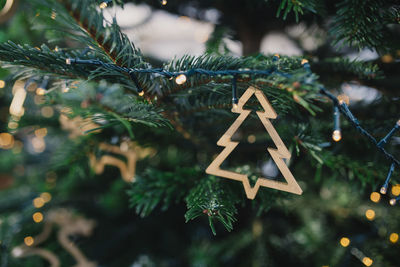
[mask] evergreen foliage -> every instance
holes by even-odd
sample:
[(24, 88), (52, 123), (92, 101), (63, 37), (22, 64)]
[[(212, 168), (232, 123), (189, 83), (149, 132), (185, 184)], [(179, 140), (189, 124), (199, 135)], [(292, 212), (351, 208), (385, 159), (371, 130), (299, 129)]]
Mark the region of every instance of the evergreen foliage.
[[(378, 190), (385, 178), (390, 164), (368, 140), (360, 135), (348, 121), (342, 119), (343, 141), (337, 144), (330, 142), (332, 126), (331, 101), (319, 91), (323, 85), (336, 95), (340, 94), (342, 85), (355, 82), (372, 86), (378, 83), (382, 97), (364, 107), (360, 102), (351, 106), (363, 125), (380, 141), (399, 118), (399, 99), (396, 91), (390, 96), (385, 93), (398, 82), (397, 74), (386, 70), (388, 64), (398, 71), (399, 7), (395, 1), (369, 0), (317, 1), (313, 0), (251, 1), (234, 0), (230, 5), (223, 1), (169, 1), (165, 9), (182, 15), (185, 6), (195, 6), (199, 11), (213, 6), (222, 12), (221, 24), (217, 25), (207, 43), (206, 54), (199, 56), (185, 55), (162, 63), (146, 58), (121, 30), (116, 19), (107, 21), (96, 0), (35, 0), (25, 12), (33, 18), (34, 30), (44, 31), (47, 42), (39, 46), (33, 41), (23, 46), (12, 40), (0, 44), (1, 67), (8, 70), (7, 87), (0, 94), (1, 105), (8, 109), (13, 96), (12, 85), (17, 78), (40, 85), (46, 78), (49, 82), (42, 100), (29, 91), (24, 107), (28, 111), (22, 118), (7, 115), (3, 121), (18, 123), (18, 130), (5, 123), (0, 130), (13, 132), (16, 141), (28, 142), (36, 129), (47, 127), (48, 148), (39, 156), (12, 150), (1, 150), (0, 177), (14, 169), (15, 186), (0, 193), (0, 238), (3, 249), (0, 266), (44, 266), (41, 259), (16, 259), (10, 257), (11, 249), (20, 244), (27, 233), (39, 233), (42, 225), (33, 223), (31, 201), (42, 192), (50, 191), (54, 199), (40, 210), (44, 211), (66, 206), (88, 217), (96, 218), (98, 227), (93, 239), (75, 238), (74, 242), (101, 266), (200, 266), (316, 266), (320, 265), (345, 266), (359, 264), (359, 260), (337, 244), (342, 235), (349, 236), (356, 247), (361, 249), (382, 266), (396, 266), (399, 262), (395, 246), (388, 243), (386, 234), (396, 230), (399, 225), (395, 209), (382, 205), (376, 206), (376, 225), (367, 224), (363, 218), (370, 192)], [(266, 188), (261, 189), (255, 200), (248, 201), (239, 182), (207, 175), (204, 171), (220, 148), (215, 143), (238, 115), (230, 113), (233, 78), (237, 81), (239, 96), (252, 84), (264, 91), (279, 117), (272, 123), (293, 155), (288, 165), (306, 193), (300, 197)], [(239, 57), (233, 55), (224, 40), (228, 38), (244, 40), (238, 27), (229, 17), (239, 5), (250, 21), (256, 19), (262, 24), (251, 29), (263, 35), (266, 31), (261, 17), (250, 18), (256, 8), (276, 14), (267, 21), (276, 21), (278, 30), (302, 21), (307, 26), (323, 20), (322, 30), (330, 34), (321, 46), (303, 56), (267, 55), (256, 53)], [(265, 148), (273, 145), (254, 112), (242, 126), (237, 156), (229, 158), (226, 168), (242, 172), (260, 171), (267, 160)], [(89, 163), (88, 154), (100, 156), (106, 153), (99, 148), (100, 143), (119, 145), (126, 140), (133, 141), (143, 148), (150, 147), (158, 153), (138, 159), (134, 184), (123, 183), (118, 167), (106, 167), (102, 174), (95, 174)], [(145, 71), (159, 67), (171, 73), (202, 69), (206, 71), (231, 70), (271, 70), (271, 75), (190, 75), (182, 86), (162, 75)], [(83, 117), (98, 125), (75, 139), (68, 139), (68, 133), (60, 130), (59, 116), (67, 109), (68, 118)], [(387, 52), (392, 59), (389, 63), (379, 59), (367, 61), (351, 60), (345, 57), (343, 51), (352, 47)], [(60, 255), (63, 263), (73, 265), (73, 260), (58, 245), (54, 236), (43, 246)], [(123, 68), (144, 70), (135, 74), (145, 96), (139, 94), (137, 86), (129, 73), (118, 71)], [(101, 60), (100, 65), (66, 64), (66, 59)], [(254, 111), (261, 109), (256, 99), (250, 99), (246, 107)], [(386, 149), (396, 157), (400, 156), (398, 146), (390, 144)], [(56, 115), (43, 118), (43, 108), (50, 108)], [(164, 8), (158, 1), (149, 2), (155, 8)], [(304, 66), (303, 58), (308, 58), (311, 71)], [(254, 142), (246, 141), (250, 135), (256, 137)], [(124, 1), (113, 1), (114, 5), (124, 5)]]

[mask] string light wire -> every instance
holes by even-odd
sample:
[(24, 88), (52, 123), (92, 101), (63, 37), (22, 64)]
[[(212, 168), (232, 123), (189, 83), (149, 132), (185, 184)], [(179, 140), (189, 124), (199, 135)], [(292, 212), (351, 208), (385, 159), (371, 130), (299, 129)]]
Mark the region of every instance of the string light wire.
[[(144, 92), (141, 87), (135, 74), (157, 74), (165, 77), (169, 79), (183, 75), (187, 77), (195, 75), (218, 76), (233, 76), (232, 83), (232, 101), (233, 106), (237, 100), (236, 85), (236, 80), (238, 75), (252, 75), (267, 76), (274, 74), (288, 78), (292, 78), (291, 74), (281, 72), (273, 68), (269, 70), (218, 70), (214, 71), (198, 68), (191, 69), (186, 71), (171, 72), (162, 68), (138, 69), (123, 67), (116, 65), (117, 64), (106, 63), (99, 60), (86, 60), (75, 58), (66, 58), (66, 64), (80, 64), (85, 65), (100, 66), (107, 69), (128, 73), (136, 86), (138, 94), (142, 96)], [(353, 115), (345, 101), (338, 100), (338, 98), (327, 90), (324, 86), (319, 85), (319, 92), (331, 100), (335, 108), (334, 107), (335, 114), (337, 109), (351, 124), (360, 134), (365, 136), (376, 148), (387, 159), (391, 162), (393, 167), (396, 165), (400, 168), (400, 161), (392, 154), (387, 151), (383, 146), (387, 141), (391, 137), (400, 129), (400, 119), (396, 124), (394, 128), (390, 131), (388, 135), (379, 142), (375, 138), (374, 136), (361, 126), (357, 118)], [(306, 71), (311, 75), (312, 73), (309, 61), (303, 58), (301, 64)], [(273, 61), (275, 62), (279, 60), (279, 55), (276, 53), (273, 57)], [(337, 122), (338, 115), (335, 115), (335, 127), (339, 128)], [(307, 80), (305, 80), (305, 84), (307, 84)]]

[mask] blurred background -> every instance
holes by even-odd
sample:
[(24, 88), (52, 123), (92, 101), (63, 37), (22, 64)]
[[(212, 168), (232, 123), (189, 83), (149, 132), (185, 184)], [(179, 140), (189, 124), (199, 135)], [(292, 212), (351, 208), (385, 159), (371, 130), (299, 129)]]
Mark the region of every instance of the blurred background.
[[(400, 231), (400, 212), (389, 204), (389, 200), (400, 195), (399, 174), (395, 171), (386, 196), (379, 193), (391, 165), (342, 118), (342, 140), (338, 144), (332, 141), (332, 107), (323, 102), (318, 116), (310, 118), (308, 127), (303, 129), (302, 144), (287, 138), (285, 142), (297, 159), (292, 171), (305, 193), (300, 197), (290, 197), (265, 190), (262, 196), (273, 204), (264, 210), (255, 201), (238, 207), (237, 220), (231, 233), (216, 223), (216, 236), (210, 229), (207, 214), (193, 221), (185, 222), (186, 205), (181, 201), (171, 201), (168, 209), (157, 199), (148, 214), (129, 206), (131, 186), (123, 180), (117, 168), (109, 167), (100, 175), (90, 168), (84, 149), (75, 159), (86, 164), (65, 166), (67, 151), (81, 149), (83, 144), (97, 138), (84, 132), (98, 127), (81, 118), (75, 121), (62, 115), (64, 110), (53, 104), (58, 100), (45, 95), (46, 79), (38, 81), (14, 78), (10, 70), (0, 69), (0, 266), (197, 266), (400, 266), (398, 235)], [(276, 54), (314, 59), (313, 70), (336, 95), (344, 94), (349, 97), (350, 107), (365, 127), (378, 137), (384, 137), (400, 117), (399, 70), (400, 50), (396, 44), (389, 50), (351, 47), (343, 43), (333, 44), (327, 25), (334, 20), (336, 1), (325, 1), (327, 13), (320, 17), (306, 11), (298, 21), (292, 12), (284, 19), (276, 15), (283, 1), (188, 1), (149, 1), (126, 1), (123, 6), (109, 3), (103, 10), (106, 20), (111, 21), (115, 18), (122, 30), (154, 67), (187, 54), (197, 56), (207, 53), (237, 57)], [(77, 44), (67, 38), (49, 42), (55, 35), (41, 23), (41, 12), (49, 12), (26, 0), (0, 0), (0, 43), (9, 41), (39, 47), (44, 43), (55, 50), (59, 47), (76, 48)], [(348, 61), (356, 60), (376, 64), (384, 78), (374, 80), (356, 77), (322, 62), (328, 57), (339, 57)], [(176, 165), (179, 172), (196, 178), (179, 167), (185, 156), (179, 153), (177, 135), (171, 133), (165, 166)], [(87, 97), (100, 97), (92, 91), (76, 92), (71, 84), (60, 83), (59, 87), (68, 94), (67, 101), (78, 101), (83, 109), (88, 104)], [(150, 147), (136, 164), (138, 174), (146, 172), (146, 165), (158, 164)], [(272, 161), (264, 161), (261, 172), (273, 178), (279, 174)], [(397, 133), (390, 141), (388, 150), (399, 158), (400, 137)], [(35, 242), (52, 253), (26, 251)], [(319, 145), (322, 151), (305, 151), (309, 144)], [(290, 125), (301, 133), (303, 121)], [(233, 120), (219, 127), (227, 130)], [(51, 16), (57, 17), (57, 11), (53, 10)], [(162, 134), (154, 131), (155, 138)], [(400, 29), (392, 28), (397, 35)]]

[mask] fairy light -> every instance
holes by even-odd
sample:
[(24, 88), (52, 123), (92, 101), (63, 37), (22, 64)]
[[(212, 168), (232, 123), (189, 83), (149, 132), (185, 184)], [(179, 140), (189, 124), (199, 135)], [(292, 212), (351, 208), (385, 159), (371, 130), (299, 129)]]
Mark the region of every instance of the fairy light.
[(390, 205), (392, 205), (392, 206), (396, 205), (396, 204), (400, 199), (400, 197), (395, 197), (397, 198), (394, 198), (389, 201)]
[(24, 238), (24, 242), (26, 246), (32, 246), (34, 243), (34, 238), (32, 236), (28, 236)]
[(179, 85), (180, 85), (184, 84), (187, 80), (187, 79), (186, 75), (182, 74), (181, 74), (177, 76), (175, 80), (175, 82)]
[(368, 209), (365, 214), (366, 218), (370, 221), (374, 220), (375, 216), (375, 211), (371, 209)]
[(45, 95), (46, 91), (45, 89), (38, 87), (36, 90), (36, 94), (40, 96), (41, 96)]
[(44, 138), (46, 136), (48, 132), (47, 128), (41, 128), (36, 130), (35, 129), (34, 133), (36, 137), (40, 138)]
[(13, 121), (10, 121), (8, 124), (8, 128), (12, 129), (13, 130), (18, 128), (18, 123)]
[(340, 240), (340, 242), (341, 246), (346, 247), (348, 247), (350, 244), (350, 239), (346, 237), (342, 237)]
[(396, 184), (396, 185), (392, 187), (391, 191), (392, 195), (397, 197), (398, 196), (400, 195), (400, 184)]
[(339, 142), (341, 140), (342, 136), (340, 128), (340, 115), (339, 108), (336, 106), (334, 106), (333, 119), (334, 117), (334, 125), (333, 129), (332, 138), (335, 142)]
[(54, 114), (54, 109), (52, 107), (48, 106), (45, 106), (41, 108), (41, 113), (43, 117), (47, 118), (51, 118)]
[(44, 152), (45, 148), (46, 148), (46, 144), (44, 140), (44, 138), (35, 137), (31, 139), (32, 146), (33, 148), (36, 153), (40, 153)]
[(399, 235), (396, 233), (391, 233), (389, 237), (390, 242), (393, 243), (397, 243), (399, 238)]
[(40, 212), (35, 212), (32, 216), (33, 220), (35, 223), (39, 223), (43, 221), (43, 217), (44, 218), (42, 213)]
[(11, 134), (7, 133), (0, 133), (0, 148), (5, 149), (11, 149), (14, 145), (14, 138)]
[(381, 195), (377, 192), (373, 192), (370, 194), (370, 198), (372, 202), (378, 203), (380, 201)]
[[(380, 190), (381, 195), (382, 194), (386, 194), (387, 193), (387, 189), (391, 178), (391, 176), (393, 172), (395, 167), (395, 163), (392, 163), (389, 170), (387, 177), (383, 185)], [(394, 202), (393, 206), (395, 204)]]
[(35, 208), (39, 208), (43, 207), (45, 203), (44, 199), (40, 197), (36, 197), (33, 201), (33, 205)]
[(334, 130), (332, 134), (332, 138), (335, 142), (339, 142), (340, 141), (342, 137), (341, 132), (340, 130)]
[(4, 88), (6, 84), (4, 80), (0, 80), (0, 89)]
[(162, 0), (161, 3), (163, 6), (167, 5), (167, 0)]
[(364, 257), (362, 260), (363, 264), (366, 266), (371, 266), (373, 264), (373, 260), (372, 259), (368, 257)]
[(50, 202), (52, 198), (51, 194), (47, 192), (43, 192), (43, 194), (42, 192), (40, 196), (44, 201), (45, 203)]
[(255, 143), (256, 139), (256, 136), (254, 135), (249, 135), (247, 139), (248, 142), (252, 144)]
[(142, 91), (138, 93), (139, 96), (143, 96), (144, 95), (144, 91)]
[(108, 4), (112, 1), (102, 1), (104, 2), (100, 3), (99, 7), (100, 9), (104, 9), (108, 7)]
[(23, 104), (24, 104), (26, 97), (27, 93), (24, 87), (23, 83), (18, 83), (16, 82), (13, 88), (13, 94), (14, 94), (9, 110), (11, 115), (13, 115), (17, 117), (19, 117), (23, 116), (24, 112)]

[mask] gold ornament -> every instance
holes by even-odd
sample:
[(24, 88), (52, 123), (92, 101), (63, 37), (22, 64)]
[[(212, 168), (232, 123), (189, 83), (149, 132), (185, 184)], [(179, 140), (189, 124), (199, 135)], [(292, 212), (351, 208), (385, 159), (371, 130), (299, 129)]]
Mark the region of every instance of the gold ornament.
[[(250, 199), (254, 199), (258, 191), (260, 186), (271, 188), (296, 194), (302, 194), (302, 190), (298, 184), (282, 158), (289, 159), (291, 155), (279, 136), (269, 119), (275, 119), (277, 115), (262, 91), (253, 87), (249, 87), (241, 97), (239, 100), (237, 108), (232, 110), (232, 112), (240, 114), (239, 116), (231, 126), (219, 140), (216, 145), (225, 147), (223, 151), (216, 157), (206, 170), (206, 173), (242, 182), (247, 196)], [(247, 175), (220, 169), (220, 166), (229, 155), (236, 147), (240, 143), (231, 141), (231, 138), (251, 112), (251, 111), (242, 108), (254, 93), (264, 110), (256, 112), (259, 118), (278, 149), (270, 148), (266, 148), (285, 179), (287, 183), (272, 180), (267, 178), (259, 177), (253, 187), (250, 186), (249, 180)]]
[(69, 236), (78, 234), (86, 236), (90, 236), (95, 225), (94, 220), (88, 220), (80, 216), (73, 215), (71, 211), (64, 209), (52, 210), (47, 214), (43, 230), (40, 234), (34, 237), (29, 236), (25, 238), (24, 243), (12, 249), (12, 255), (17, 258), (30, 257), (28, 256), (37, 255), (45, 259), (49, 262), (51, 267), (60, 267), (60, 260), (53, 252), (37, 247), (42, 243), (47, 240), (51, 233), (54, 225), (55, 224), (59, 226), (59, 230), (57, 234), (58, 240), (62, 247), (70, 253), (77, 263), (75, 266), (84, 267), (94, 267), (98, 265), (95, 262), (89, 261), (86, 257), (75, 245), (69, 238)]
[[(86, 135), (86, 131), (89, 131), (95, 129), (99, 127), (99, 125), (92, 122), (91, 118), (87, 118), (83, 119), (82, 117), (78, 116), (77, 116), (73, 118), (69, 118), (66, 114), (70, 113), (71, 112), (67, 110), (67, 111), (61, 114), (59, 118), (59, 121), (63, 130), (71, 132), (70, 133), (69, 138), (74, 139), (80, 136)], [(97, 133), (101, 131), (99, 128), (98, 130), (92, 131), (93, 133)]]
[(6, 21), (12, 17), (15, 12), (17, 8), (18, 1), (16, 0), (6, 0), (4, 5), (3, 7), (0, 11), (0, 23), (6, 22)]
[(109, 165), (114, 166), (120, 169), (121, 175), (123, 179), (127, 182), (134, 182), (135, 178), (136, 164), (137, 160), (150, 156), (155, 155), (155, 150), (150, 148), (142, 148), (132, 142), (123, 142), (120, 146), (116, 146), (104, 143), (99, 144), (99, 150), (106, 152), (124, 156), (126, 158), (126, 162), (112, 155), (104, 155), (98, 159), (96, 157), (93, 153), (89, 154), (90, 165), (94, 170), (96, 174), (100, 174), (104, 172), (105, 165)]

